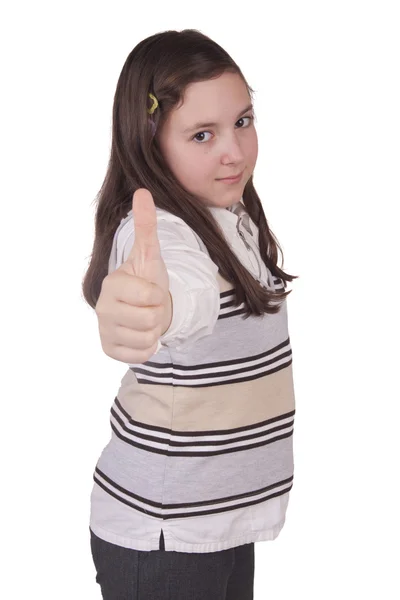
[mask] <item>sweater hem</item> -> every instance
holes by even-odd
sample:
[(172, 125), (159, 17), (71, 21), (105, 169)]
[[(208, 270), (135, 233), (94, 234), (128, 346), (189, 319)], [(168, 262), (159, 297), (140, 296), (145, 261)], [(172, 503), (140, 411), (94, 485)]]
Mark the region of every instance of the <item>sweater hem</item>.
[[(163, 528), (165, 548), (165, 551), (171, 551), (191, 553), (206, 553), (215, 552), (232, 548), (250, 543), (255, 543), (265, 541), (273, 541), (279, 534), (283, 527), (285, 522), (285, 518), (272, 528), (264, 530), (249, 532), (240, 536), (226, 540), (221, 540), (216, 542), (190, 543), (177, 540), (172, 536), (168, 530)], [(107, 542), (130, 549), (142, 551), (148, 551), (159, 550), (159, 537), (148, 540), (130, 538), (116, 534), (101, 527), (91, 522), (90, 528), (95, 535)]]

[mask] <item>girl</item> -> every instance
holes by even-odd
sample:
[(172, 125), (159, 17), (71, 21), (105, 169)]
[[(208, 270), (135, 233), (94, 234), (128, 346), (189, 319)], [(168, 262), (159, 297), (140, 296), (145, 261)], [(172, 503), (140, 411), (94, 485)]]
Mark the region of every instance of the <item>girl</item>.
[(295, 279), (277, 266), (278, 243), (269, 227), (252, 179), (258, 152), (252, 97), (253, 92), (236, 63), (218, 44), (196, 30), (166, 31), (141, 41), (128, 56), (119, 78), (114, 101), (111, 156), (105, 181), (99, 194), (93, 253), (83, 284), (84, 298), (96, 310), (102, 346), (106, 354), (129, 365), (110, 410), (111, 438), (96, 464), (91, 499), (90, 536), (97, 581), (106, 600), (248, 600), (253, 598), (254, 568), (254, 542), (275, 539), (283, 527), (293, 476), (293, 423), (295, 410), (291, 348), (287, 325), (286, 282)]

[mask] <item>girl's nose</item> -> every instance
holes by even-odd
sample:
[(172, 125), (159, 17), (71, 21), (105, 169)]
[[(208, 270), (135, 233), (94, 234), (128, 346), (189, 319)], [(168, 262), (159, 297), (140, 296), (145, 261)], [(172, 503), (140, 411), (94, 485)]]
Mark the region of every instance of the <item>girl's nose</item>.
[(238, 162), (243, 161), (244, 155), (239, 142), (236, 135), (231, 136), (222, 143), (222, 158), (221, 160), (223, 164), (227, 163)]

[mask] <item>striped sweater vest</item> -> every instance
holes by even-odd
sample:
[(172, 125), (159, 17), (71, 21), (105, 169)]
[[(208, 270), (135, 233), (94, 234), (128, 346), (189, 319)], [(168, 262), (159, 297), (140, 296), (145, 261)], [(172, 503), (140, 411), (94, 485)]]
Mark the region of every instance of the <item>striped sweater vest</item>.
[[(292, 354), (288, 330), (286, 299), (277, 313), (244, 318), (244, 305), (233, 306), (233, 286), (218, 274), (220, 290), (220, 311), (213, 333), (178, 349), (164, 347), (147, 362), (130, 366), (122, 381), (110, 413), (111, 438), (97, 462), (91, 501), (91, 528), (96, 534), (112, 543), (140, 550), (162, 549), (189, 552), (212, 552), (251, 542), (275, 539), (283, 526), (293, 477), (293, 430), (295, 406), (292, 372)], [(284, 289), (284, 281), (270, 276), (269, 281), (273, 289)]]

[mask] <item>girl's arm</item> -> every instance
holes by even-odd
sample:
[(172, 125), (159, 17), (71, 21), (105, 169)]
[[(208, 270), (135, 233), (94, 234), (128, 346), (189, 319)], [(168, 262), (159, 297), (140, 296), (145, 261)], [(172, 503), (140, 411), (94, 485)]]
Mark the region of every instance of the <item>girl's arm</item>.
[[(212, 332), (219, 313), (220, 303), (219, 289), (216, 277), (218, 268), (208, 255), (200, 248), (196, 237), (190, 228), (182, 222), (165, 220), (161, 216), (157, 221), (157, 233), (160, 245), (161, 255), (166, 267), (169, 278), (169, 291), (172, 298), (172, 319), (168, 328), (160, 338), (161, 345), (179, 349), (185, 343), (191, 343)], [(126, 230), (120, 232), (120, 243), (123, 248), (120, 259), (122, 264), (128, 258), (134, 243), (134, 226), (132, 218), (126, 225)], [(117, 269), (119, 265), (117, 260)]]
[(216, 276), (218, 268), (201, 246), (195, 234), (182, 220), (162, 211), (156, 211), (154, 205), (139, 204), (143, 209), (135, 209), (136, 238), (133, 218), (130, 214), (122, 221), (116, 232), (110, 257), (108, 275), (103, 281), (99, 298), (96, 307), (102, 348), (107, 355), (122, 362), (133, 364), (146, 362), (159, 349), (159, 339), (163, 345), (178, 349), (186, 343), (194, 341), (212, 332), (219, 314), (220, 298)]

